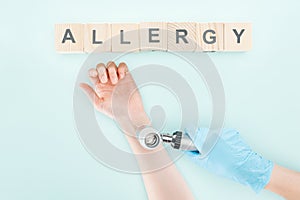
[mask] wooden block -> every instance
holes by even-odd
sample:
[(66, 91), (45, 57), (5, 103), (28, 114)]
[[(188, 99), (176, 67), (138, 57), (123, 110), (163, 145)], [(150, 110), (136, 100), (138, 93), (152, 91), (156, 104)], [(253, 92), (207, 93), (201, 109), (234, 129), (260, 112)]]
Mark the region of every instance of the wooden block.
[(222, 51), (223, 49), (223, 23), (197, 23), (197, 34), (196, 39), (197, 37), (197, 42), (198, 46), (197, 47), (197, 51)]
[(83, 51), (83, 45), (84, 25), (82, 24), (56, 24), (55, 27), (55, 47), (57, 52), (76, 53), (84, 52)]
[(173, 51), (193, 51), (195, 50), (197, 41), (196, 40), (196, 23), (188, 22), (183, 22), (179, 23), (168, 23), (167, 27), (168, 31), (168, 50)]
[(85, 24), (84, 33), (85, 33), (84, 38), (84, 51), (87, 52), (92, 52), (96, 50), (96, 52), (111, 52), (111, 25), (106, 23), (102, 24)]
[(251, 49), (252, 47), (252, 24), (250, 23), (225, 23), (224, 26), (224, 50), (227, 51), (247, 51)]
[(111, 25), (112, 31), (112, 52), (119, 52), (134, 51), (138, 51), (139, 49), (139, 25), (133, 23), (125, 24), (121, 23), (123, 24), (113, 24)]
[(140, 37), (140, 49), (143, 50), (167, 50), (167, 23), (161, 22), (142, 22), (144, 23), (140, 23), (139, 29)]

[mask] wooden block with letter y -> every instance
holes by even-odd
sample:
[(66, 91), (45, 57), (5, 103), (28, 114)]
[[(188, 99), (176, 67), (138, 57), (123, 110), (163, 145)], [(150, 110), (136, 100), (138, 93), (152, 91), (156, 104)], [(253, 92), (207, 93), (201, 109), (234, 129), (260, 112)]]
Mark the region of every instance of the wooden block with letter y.
[(252, 47), (252, 24), (250, 23), (225, 23), (224, 26), (224, 50), (227, 51), (249, 51)]
[(57, 52), (68, 53), (82, 53), (84, 49), (83, 36), (84, 38), (84, 25), (82, 24), (56, 24), (55, 27), (55, 47)]

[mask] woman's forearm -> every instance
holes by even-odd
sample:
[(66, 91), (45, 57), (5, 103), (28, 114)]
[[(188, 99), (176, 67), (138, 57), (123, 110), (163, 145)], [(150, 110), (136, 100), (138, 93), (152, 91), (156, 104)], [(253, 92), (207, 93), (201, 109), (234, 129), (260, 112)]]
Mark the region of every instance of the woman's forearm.
[(289, 200), (299, 200), (300, 198), (300, 173), (288, 169), (280, 166), (279, 165), (275, 165), (273, 169), (270, 181), (265, 188), (266, 189), (278, 194)]
[(86, 94), (94, 106), (98, 111), (115, 120), (116, 122), (126, 135), (126, 137), (131, 147), (133, 152), (136, 156), (139, 166), (141, 170), (145, 186), (149, 199), (162, 200), (168, 199), (177, 200), (175, 199), (186, 200), (193, 199), (192, 194), (183, 178), (179, 172), (163, 146), (159, 146), (159, 150), (151, 151), (143, 149), (136, 137), (136, 127), (140, 127), (143, 125), (150, 125), (150, 121), (144, 110), (141, 97), (137, 87), (125, 63), (121, 63), (117, 66), (114, 62), (109, 62), (105, 65), (104, 63), (99, 63), (96, 68), (89, 69), (89, 76), (92, 86), (85, 83), (81, 83), (80, 86)]
[[(193, 195), (183, 177), (178, 170), (176, 166), (162, 145), (161, 145), (155, 150), (147, 150), (142, 147), (136, 137), (126, 135), (126, 137), (134, 154), (135, 154), (141, 171), (142, 172), (142, 176), (147, 193), (149, 199), (160, 200), (170, 199), (175, 200), (187, 200), (194, 199)], [(143, 122), (138, 122), (138, 124), (144, 124), (150, 125), (150, 121), (147, 120)], [(129, 128), (126, 130), (130, 130)]]
[[(147, 171), (159, 167), (163, 167), (165, 168), (154, 170), (156, 171), (150, 172), (142, 173), (144, 183), (149, 199), (161, 200), (169, 199), (176, 200), (176, 199), (180, 200), (185, 199), (185, 200), (194, 199), (194, 198), (187, 184), (175, 165), (170, 158), (166, 150), (159, 148), (160, 150), (156, 152), (153, 156), (149, 155), (150, 151), (143, 148), (135, 138), (127, 136), (128, 141), (134, 154), (141, 155), (147, 155), (145, 156), (138, 156), (137, 160), (139, 164), (141, 172)], [(167, 166), (158, 166), (166, 163), (172, 163)]]

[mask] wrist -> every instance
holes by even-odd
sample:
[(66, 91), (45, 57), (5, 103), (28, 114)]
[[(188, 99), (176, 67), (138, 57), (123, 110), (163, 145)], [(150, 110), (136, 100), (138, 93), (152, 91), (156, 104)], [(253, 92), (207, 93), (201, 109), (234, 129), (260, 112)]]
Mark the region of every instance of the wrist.
[(248, 157), (247, 161), (243, 164), (239, 174), (241, 182), (242, 184), (245, 180), (246, 185), (248, 185), (257, 193), (258, 193), (269, 183), (271, 176), (272, 171), (274, 166), (273, 162), (269, 160), (264, 158), (258, 154), (254, 152), (252, 152)]
[(147, 114), (144, 112), (140, 112), (142, 113), (139, 113), (131, 118), (131, 120), (134, 126), (137, 127), (145, 126), (149, 126), (151, 125), (151, 121)]
[(116, 123), (118, 124), (120, 129), (127, 135), (136, 137), (136, 133), (138, 128), (145, 126), (151, 126), (151, 121), (148, 116), (145, 112), (141, 112), (139, 113), (134, 114), (136, 115), (127, 116), (121, 117), (123, 116), (117, 116), (119, 117), (115, 118)]

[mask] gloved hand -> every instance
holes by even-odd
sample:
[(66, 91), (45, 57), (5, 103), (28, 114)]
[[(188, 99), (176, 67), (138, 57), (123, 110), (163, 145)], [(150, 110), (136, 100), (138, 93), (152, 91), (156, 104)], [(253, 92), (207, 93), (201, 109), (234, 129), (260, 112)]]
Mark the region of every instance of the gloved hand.
[[(220, 138), (212, 150), (205, 158), (201, 159), (199, 157), (199, 152), (193, 152), (191, 151), (187, 153), (197, 164), (213, 173), (233, 180), (242, 184), (250, 186), (254, 191), (258, 193), (260, 191), (268, 184), (274, 164), (269, 160), (265, 159), (253, 151), (242, 139), (240, 135), (236, 130), (228, 129), (223, 129)], [(203, 144), (208, 133), (208, 128), (199, 128), (195, 130), (185, 130), (185, 131), (193, 141), (195, 146), (200, 150)]]

